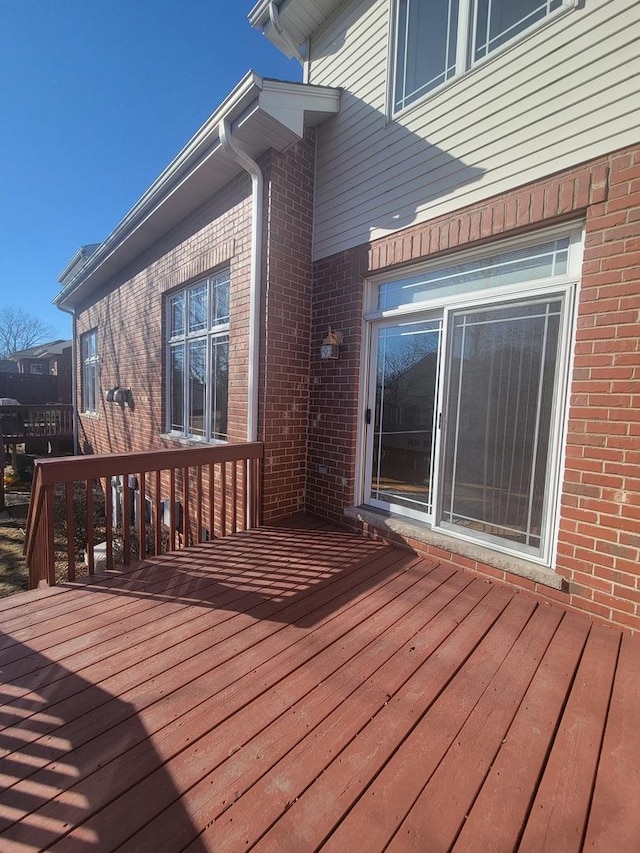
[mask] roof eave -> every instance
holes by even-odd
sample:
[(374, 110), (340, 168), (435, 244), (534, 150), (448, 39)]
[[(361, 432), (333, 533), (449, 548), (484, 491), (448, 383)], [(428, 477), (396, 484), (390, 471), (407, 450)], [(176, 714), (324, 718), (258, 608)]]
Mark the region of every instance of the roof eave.
[[(218, 136), (219, 123), (224, 119), (235, 125), (239, 133), (249, 133), (251, 117), (259, 112), (271, 122), (274, 128), (280, 128), (284, 146), (302, 137), (305, 126), (311, 126), (337, 112), (339, 107), (339, 90), (263, 79), (253, 72), (249, 72), (137, 202), (113, 231), (93, 253), (53, 300), (55, 306), (66, 310), (75, 308), (96, 288), (110, 279), (131, 260), (159, 237), (153, 233), (153, 221), (166, 232), (182, 218), (179, 209), (186, 202), (175, 201), (175, 196), (186, 195), (188, 187), (199, 170), (217, 163), (225, 165), (224, 175), (228, 175), (231, 167), (238, 172), (240, 167), (230, 161), (221, 148)], [(265, 151), (272, 146), (260, 136), (259, 143)], [(171, 221), (174, 200), (175, 222)]]
[[(247, 16), (250, 24), (254, 28), (262, 28), (269, 21), (269, 7), (271, 4), (272, 0), (260, 0), (251, 10)], [(274, 0), (276, 7), (280, 6), (283, 0)]]
[[(251, 26), (262, 33), (277, 48), (288, 57), (292, 57), (291, 44), (295, 44), (302, 51), (306, 41), (333, 15), (342, 4), (343, 0), (273, 0), (277, 12), (278, 22), (275, 27), (270, 12), (271, 0), (260, 0), (249, 13), (248, 19)], [(282, 36), (279, 30), (283, 30), (287, 37)]]

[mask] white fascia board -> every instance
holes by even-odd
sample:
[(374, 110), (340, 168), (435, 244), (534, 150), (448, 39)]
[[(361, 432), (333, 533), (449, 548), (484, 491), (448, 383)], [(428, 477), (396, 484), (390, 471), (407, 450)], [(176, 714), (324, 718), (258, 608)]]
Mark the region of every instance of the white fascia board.
[[(291, 143), (290, 133), (301, 139), (306, 126), (313, 126), (339, 110), (339, 89), (263, 79), (253, 72), (249, 72), (127, 214), (114, 230), (86, 261), (52, 301), (58, 307), (73, 308), (96, 287), (104, 283), (160, 236), (153, 228), (152, 218), (162, 210), (169, 215), (171, 201), (194, 177), (203, 166), (229, 160), (222, 149), (218, 135), (219, 123), (225, 118), (233, 127), (257, 111), (262, 111), (276, 120), (283, 128), (282, 147)], [(171, 226), (164, 220), (162, 231), (166, 232)], [(175, 214), (177, 223), (185, 214)], [(262, 146), (267, 147), (263, 140), (257, 140)]]
[(236, 87), (173, 160), (93, 254), (82, 268), (54, 299), (53, 303), (59, 307), (73, 307), (68, 302), (69, 297), (102, 266), (135, 230), (144, 224), (154, 210), (166, 200), (169, 196), (202, 161), (205, 154), (210, 154), (219, 147), (218, 128), (220, 121), (246, 109), (251, 100), (256, 98), (261, 88), (262, 79), (250, 70)]

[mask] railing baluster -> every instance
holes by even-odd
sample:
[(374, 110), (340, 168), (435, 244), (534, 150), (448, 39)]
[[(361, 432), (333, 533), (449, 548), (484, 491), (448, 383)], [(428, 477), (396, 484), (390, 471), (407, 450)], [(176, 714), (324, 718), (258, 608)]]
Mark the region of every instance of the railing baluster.
[(113, 570), (113, 504), (112, 506), (113, 494), (111, 484), (111, 477), (106, 477), (104, 480), (105, 509), (106, 556), (106, 567), (109, 571)]
[(253, 464), (255, 481), (255, 489), (254, 508), (253, 527), (259, 527), (262, 522), (261, 514), (262, 500), (262, 474), (263, 470), (262, 465), (262, 458), (256, 458), (252, 460)]
[(237, 533), (237, 464), (235, 460), (231, 462), (232, 470), (232, 510), (232, 534)]
[(220, 490), (221, 512), (221, 536), (226, 537), (226, 517), (227, 513), (226, 502), (226, 494), (227, 490), (226, 481), (226, 462), (222, 462), (220, 466)]
[(182, 492), (183, 498), (182, 527), (183, 547), (188, 547), (190, 538), (189, 534), (190, 528), (190, 512), (189, 489), (189, 468), (185, 467), (183, 470), (183, 487)]
[(146, 559), (146, 489), (145, 472), (140, 472), (138, 476), (138, 529), (139, 543), (138, 556), (141, 561)]
[(74, 482), (69, 482), (65, 484), (65, 504), (66, 518), (67, 540), (67, 571), (69, 580), (74, 581), (76, 576), (75, 565), (75, 518), (73, 497), (74, 487)]
[(159, 470), (155, 472), (155, 491), (153, 504), (154, 508), (154, 522), (155, 544), (155, 554), (158, 555), (162, 553), (162, 541), (161, 518), (160, 510), (161, 512), (161, 472)]
[(87, 479), (86, 484), (86, 504), (87, 536), (86, 548), (87, 550), (87, 562), (89, 575), (95, 575), (94, 554), (94, 506), (93, 481)]
[(45, 538), (46, 544), (45, 548), (47, 581), (50, 586), (54, 586), (56, 582), (55, 573), (55, 546), (53, 516), (53, 485), (47, 485), (45, 488), (44, 505), (43, 522), (45, 525)]
[(130, 562), (130, 536), (131, 514), (131, 491), (129, 487), (128, 473), (122, 476), (122, 528), (123, 550), (123, 565), (129, 566)]
[(176, 497), (175, 482), (175, 468), (170, 468), (170, 474), (169, 478), (170, 484), (169, 511), (170, 533), (170, 540), (171, 550), (176, 550), (176, 534), (175, 501)]
[(242, 529), (246, 531), (249, 527), (248, 519), (249, 517), (249, 507), (248, 503), (250, 498), (248, 484), (249, 480), (248, 475), (248, 467), (249, 461), (245, 459), (241, 461), (242, 469), (242, 494), (243, 498), (242, 505)]
[(203, 534), (203, 497), (202, 470), (202, 466), (198, 465), (196, 469), (196, 543), (198, 544), (202, 542)]
[(215, 468), (215, 464), (208, 464), (208, 490), (209, 510), (209, 514), (208, 518), (209, 522), (209, 538), (214, 540), (215, 536)]

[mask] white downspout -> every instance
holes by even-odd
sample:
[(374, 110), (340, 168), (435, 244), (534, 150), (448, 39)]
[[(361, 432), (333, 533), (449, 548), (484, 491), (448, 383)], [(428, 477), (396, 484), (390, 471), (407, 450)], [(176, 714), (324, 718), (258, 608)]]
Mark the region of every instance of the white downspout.
[(236, 161), (252, 178), (252, 218), (250, 268), (249, 339), (248, 407), (247, 420), (247, 440), (252, 443), (258, 439), (258, 417), (260, 350), (259, 346), (260, 332), (261, 269), (262, 253), (263, 213), (263, 191), (264, 181), (262, 171), (256, 162), (244, 151), (239, 146), (237, 141), (233, 138), (229, 121), (225, 118), (219, 123), (219, 139), (224, 151)]

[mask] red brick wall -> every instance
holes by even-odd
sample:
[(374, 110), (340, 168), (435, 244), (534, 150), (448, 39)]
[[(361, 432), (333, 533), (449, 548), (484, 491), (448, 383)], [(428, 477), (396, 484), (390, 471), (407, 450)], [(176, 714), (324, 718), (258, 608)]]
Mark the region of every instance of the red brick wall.
[(572, 602), (590, 612), (640, 630), (640, 147), (611, 156), (605, 165), (608, 173), (607, 191), (587, 210), (585, 251), (575, 355), (558, 560), (558, 569), (575, 583)]
[(271, 151), (264, 167), (266, 182), (266, 234), (263, 303), (264, 326), (259, 437), (265, 444), (265, 472), (263, 498), (263, 516), (265, 521), (290, 516), (305, 509), (307, 454), (309, 377), (309, 352), (311, 331), (312, 229), (313, 222), (314, 134), (309, 132), (302, 142), (283, 153)]
[[(80, 417), (80, 444), (82, 450), (99, 453), (132, 451), (175, 445), (173, 441), (159, 438), (165, 431), (164, 377), (165, 348), (163, 342), (165, 294), (175, 288), (197, 280), (217, 269), (231, 268), (229, 435), (232, 440), (244, 440), (246, 436), (246, 411), (248, 360), (247, 342), (250, 241), (250, 181), (242, 174), (211, 201), (200, 208), (123, 272), (94, 303), (77, 314), (77, 337), (95, 327), (98, 331), (100, 401), (98, 416), (84, 415)], [(103, 399), (106, 390), (116, 385), (132, 388), (134, 408), (122, 408)], [(77, 348), (77, 386), (80, 390), (81, 358)]]
[[(251, 242), (251, 188), (248, 176), (242, 175), (159, 242), (112, 282), (104, 295), (78, 314), (78, 336), (97, 326), (101, 399), (98, 416), (80, 416), (80, 445), (85, 452), (121, 452), (176, 445), (174, 439), (160, 438), (165, 429), (163, 306), (166, 293), (229, 265), (231, 274), (229, 437), (233, 441), (247, 440), (249, 281)], [(265, 178), (264, 223), (265, 262), (263, 267), (260, 394), (258, 438), (265, 443), (264, 520), (286, 517), (304, 510), (307, 460), (312, 225), (314, 165), (314, 134), (310, 132), (304, 140), (283, 153), (271, 151), (259, 161)], [(134, 401), (133, 409), (104, 402), (105, 390), (116, 385), (131, 387)], [(78, 358), (78, 389), (82, 367)]]
[[(356, 471), (358, 397), (362, 324), (361, 252), (353, 251), (341, 253), (315, 264), (312, 302), (313, 330), (312, 340), (309, 443), (309, 461), (307, 503), (309, 511), (341, 521), (343, 508), (353, 502)], [(330, 325), (343, 335), (339, 361), (321, 361), (320, 347)]]
[[(566, 592), (537, 588), (597, 617), (640, 630), (640, 211), (640, 147), (600, 159), (444, 217), (403, 230), (388, 237), (317, 262), (314, 272), (312, 375), (309, 446), (308, 505), (312, 511), (338, 520), (354, 498), (358, 394), (359, 388), (363, 276), (440, 255), (495, 238), (519, 234), (580, 216), (586, 220), (586, 243), (579, 304), (566, 465), (564, 476), (557, 561), (554, 568), (567, 579)], [(339, 363), (319, 361), (320, 341), (329, 323), (346, 335)], [(527, 588), (536, 587), (531, 582), (443, 551), (435, 555)]]

